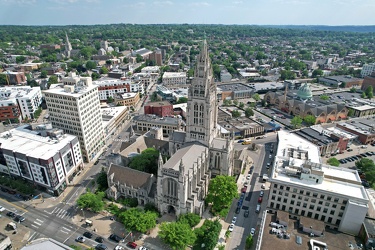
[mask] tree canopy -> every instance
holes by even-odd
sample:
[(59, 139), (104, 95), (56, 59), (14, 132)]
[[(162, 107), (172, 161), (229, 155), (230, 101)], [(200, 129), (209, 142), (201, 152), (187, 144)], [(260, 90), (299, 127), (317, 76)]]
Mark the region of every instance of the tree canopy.
[(89, 209), (94, 212), (98, 212), (103, 210), (104, 209), (104, 205), (103, 198), (105, 197), (105, 193), (103, 192), (99, 192), (96, 194), (90, 192), (86, 192), (88, 193), (83, 194), (78, 198), (77, 203), (78, 207), (82, 208), (83, 209)]
[(237, 110), (234, 110), (230, 113), (232, 113), (232, 117), (235, 118), (237, 118), (241, 116), (241, 112)]
[(297, 115), (298, 116), (294, 116), (291, 120), (291, 122), (290, 122), (293, 127), (294, 128), (298, 128), (300, 127), (302, 123), (302, 119), (301, 117)]
[(145, 212), (137, 208), (131, 208), (121, 213), (120, 213), (119, 217), (127, 229), (134, 230), (135, 230), (139, 232), (145, 233), (156, 226), (156, 220), (158, 216), (158, 214), (154, 212), (150, 211)]
[(206, 202), (211, 203), (213, 212), (218, 213), (223, 209), (229, 207), (232, 202), (234, 198), (238, 197), (237, 186), (234, 177), (230, 176), (218, 175), (210, 181), (208, 192), (208, 194), (206, 198)]
[(163, 222), (160, 226), (159, 237), (174, 250), (183, 250), (188, 246), (193, 244), (196, 240), (196, 236), (192, 229), (191, 228), (187, 223), (179, 222)]
[(210, 250), (214, 250), (217, 244), (219, 239), (219, 235), (222, 228), (222, 225), (221, 225), (219, 220), (217, 219), (213, 221), (209, 220), (205, 220), (202, 226), (201, 227), (194, 230), (195, 234), (197, 237), (197, 239), (194, 244), (193, 249), (194, 250), (201, 250), (203, 245), (204, 245), (204, 249)]
[(306, 115), (303, 119), (304, 122), (309, 126), (314, 125), (316, 121), (316, 120), (315, 116), (311, 115)]
[(199, 223), (201, 219), (199, 215), (192, 213), (188, 213), (186, 214), (182, 214), (178, 219), (179, 222), (186, 223), (191, 227), (195, 227)]
[(336, 166), (336, 167), (340, 165), (340, 163), (337, 158), (333, 157), (331, 159), (330, 157), (327, 161), (328, 164), (332, 166)]
[(246, 108), (245, 111), (245, 116), (248, 118), (254, 115), (254, 112), (252, 108)]
[(156, 175), (157, 174), (158, 164), (157, 160), (158, 160), (159, 155), (159, 151), (154, 148), (148, 148), (145, 150), (139, 155), (134, 156), (131, 160), (129, 167), (141, 171), (149, 173)]

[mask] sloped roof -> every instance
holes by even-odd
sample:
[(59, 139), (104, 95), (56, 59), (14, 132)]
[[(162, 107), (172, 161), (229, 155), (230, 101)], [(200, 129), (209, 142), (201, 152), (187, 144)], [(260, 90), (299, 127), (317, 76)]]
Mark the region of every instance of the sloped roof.
[(186, 147), (179, 149), (163, 166), (163, 168), (169, 169), (167, 168), (173, 169), (179, 171), (180, 162), (182, 161), (183, 164), (186, 172), (193, 167), (194, 163), (195, 163), (197, 158), (198, 158), (204, 153), (207, 148), (207, 147), (201, 145), (195, 144), (193, 144)]
[(120, 183), (124, 183), (128, 186), (131, 186), (135, 188), (140, 188), (145, 187), (148, 185), (148, 181), (153, 175), (151, 174), (132, 169), (128, 167), (125, 167), (114, 164), (111, 164), (108, 170), (108, 177), (112, 177), (113, 174), (113, 182), (115, 183), (119, 182)]

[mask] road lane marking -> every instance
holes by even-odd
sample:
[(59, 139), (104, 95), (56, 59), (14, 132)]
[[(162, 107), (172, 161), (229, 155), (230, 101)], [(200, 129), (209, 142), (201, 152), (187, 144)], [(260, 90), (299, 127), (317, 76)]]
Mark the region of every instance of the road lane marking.
[(37, 224), (37, 225), (41, 226), (42, 224), (35, 221), (34, 220), (33, 224)]
[[(12, 207), (14, 207), (19, 208), (17, 209), (27, 212), (29, 211), (19, 206), (9, 202), (6, 200), (2, 198), (0, 198), (0, 200), (6, 203)], [(10, 210), (9, 208), (8, 210)]]
[(39, 228), (39, 227), (33, 224), (31, 224), (32, 227)]
[(27, 241), (31, 241), (29, 240), (38, 232), (34, 232), (27, 240)]

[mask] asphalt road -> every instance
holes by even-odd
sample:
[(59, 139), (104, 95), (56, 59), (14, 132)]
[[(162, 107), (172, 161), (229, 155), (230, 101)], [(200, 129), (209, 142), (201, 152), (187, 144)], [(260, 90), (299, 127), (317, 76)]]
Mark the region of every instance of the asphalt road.
[[(255, 228), (256, 232), (254, 236), (254, 247), (256, 242), (261, 220), (261, 216), (267, 204), (268, 194), (267, 187), (264, 193), (263, 200), (261, 204), (261, 213), (256, 213), (255, 211), (258, 204), (258, 199), (261, 189), (261, 185), (265, 183), (260, 179), (265, 173), (269, 174), (270, 170), (265, 167), (269, 161), (270, 150), (273, 143), (275, 148), (276, 137), (276, 133), (268, 133), (266, 138), (255, 140), (254, 141), (260, 149), (257, 151), (253, 151), (247, 150), (247, 154), (253, 159), (254, 170), (250, 180), (249, 181), (249, 185), (239, 214), (235, 214), (238, 203), (238, 199), (235, 199), (232, 204), (230, 211), (225, 221), (230, 224), (232, 220), (233, 216), (237, 216), (237, 220), (229, 241), (226, 246), (226, 249), (245, 249), (246, 239), (250, 232), (251, 228)], [(239, 190), (244, 184), (249, 170), (249, 166), (244, 174), (239, 176), (238, 182)], [(250, 145), (243, 145), (240, 143), (235, 142), (235, 149), (238, 150), (248, 147)], [(248, 209), (249, 211), (249, 217), (244, 217), (244, 211)]]

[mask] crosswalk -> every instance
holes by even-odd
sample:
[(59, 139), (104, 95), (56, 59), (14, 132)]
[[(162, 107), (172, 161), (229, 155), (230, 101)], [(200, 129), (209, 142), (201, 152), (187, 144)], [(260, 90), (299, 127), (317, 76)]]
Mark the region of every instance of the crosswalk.
[(32, 222), (31, 227), (36, 228), (36, 229), (40, 227), (44, 222), (44, 220), (38, 219), (39, 218), (36, 219)]
[(67, 217), (71, 217), (72, 215), (71, 213), (64, 209), (55, 207), (51, 212), (49, 212), (45, 210), (43, 211), (51, 215), (54, 215), (59, 218), (63, 219)]

